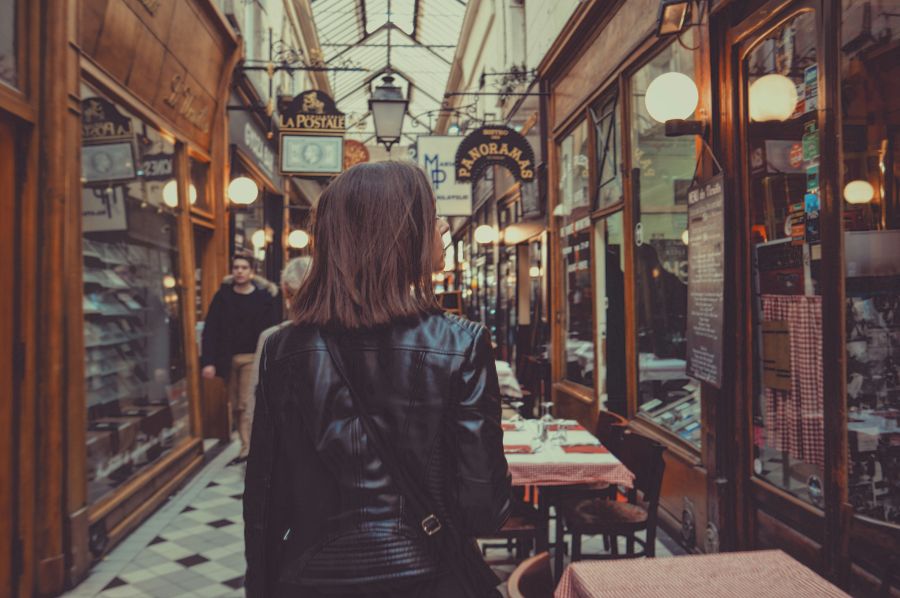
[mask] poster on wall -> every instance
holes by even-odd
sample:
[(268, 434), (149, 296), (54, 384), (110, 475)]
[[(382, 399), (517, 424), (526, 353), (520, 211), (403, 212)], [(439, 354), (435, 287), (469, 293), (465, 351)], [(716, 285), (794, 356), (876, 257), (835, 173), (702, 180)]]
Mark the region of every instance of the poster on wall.
[(422, 136), (417, 137), (417, 158), (419, 166), (423, 168), (433, 188), (437, 202), (437, 215), (442, 216), (467, 216), (472, 214), (472, 185), (468, 182), (457, 182), (455, 174), (455, 164), (456, 154), (463, 137), (459, 136)]
[(722, 378), (724, 275), (724, 195), (725, 183), (723, 175), (718, 175), (692, 188), (688, 194), (688, 293), (687, 316), (687, 373), (720, 389)]
[(342, 170), (344, 156), (343, 137), (346, 130), (346, 119), (344, 114), (338, 110), (334, 101), (330, 96), (319, 90), (310, 90), (298, 95), (280, 108), (280, 167), (282, 174), (291, 175), (324, 176), (339, 174)]
[(317, 175), (327, 175), (340, 173), (343, 165), (343, 139), (339, 137), (291, 134), (293, 135), (282, 135), (280, 152), (282, 173)]
[(93, 188), (85, 186), (82, 190), (82, 232), (117, 231), (128, 230), (127, 223), (124, 192), (122, 187)]

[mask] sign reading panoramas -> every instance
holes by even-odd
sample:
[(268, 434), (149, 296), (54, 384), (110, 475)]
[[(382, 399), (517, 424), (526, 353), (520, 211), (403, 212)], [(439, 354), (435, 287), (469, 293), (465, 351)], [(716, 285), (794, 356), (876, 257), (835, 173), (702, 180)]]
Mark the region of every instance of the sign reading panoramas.
[(460, 144), (456, 154), (455, 164), (456, 168), (456, 181), (461, 182), (477, 181), (488, 166), (499, 165), (504, 166), (519, 182), (526, 183), (534, 180), (534, 153), (529, 143), (523, 135), (508, 127), (500, 125), (482, 126), (468, 135)]
[(419, 166), (423, 168), (432, 186), (436, 199), (437, 215), (442, 216), (467, 216), (472, 214), (472, 203), (471, 184), (467, 182), (458, 182), (455, 175), (455, 165), (456, 153), (464, 137), (458, 136), (419, 136), (417, 140), (417, 154)]
[(345, 115), (338, 110), (333, 99), (317, 89), (298, 94), (280, 113), (280, 169), (282, 174), (292, 175), (325, 176), (339, 174), (343, 167), (343, 137), (346, 127)]

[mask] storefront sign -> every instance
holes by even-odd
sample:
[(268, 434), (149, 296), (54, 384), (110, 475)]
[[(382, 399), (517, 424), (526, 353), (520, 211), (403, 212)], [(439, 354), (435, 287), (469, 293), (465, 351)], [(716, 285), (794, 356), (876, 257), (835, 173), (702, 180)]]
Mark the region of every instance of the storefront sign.
[(174, 74), (170, 81), (170, 92), (165, 99), (165, 104), (174, 109), (177, 113), (191, 124), (204, 133), (209, 133), (211, 103), (205, 100), (185, 79), (181, 74)]
[(343, 167), (345, 171), (355, 165), (368, 162), (370, 158), (369, 152), (366, 146), (361, 142), (354, 140), (344, 140), (344, 148)]
[(144, 154), (141, 159), (139, 175), (140, 174), (144, 180), (153, 181), (168, 181), (174, 178), (174, 156), (171, 154), (158, 153), (156, 154)]
[(344, 114), (338, 110), (332, 98), (318, 89), (301, 93), (282, 109), (280, 116), (280, 169), (282, 174), (321, 176), (337, 174), (342, 171), (344, 154), (343, 145), (343, 136), (346, 126)]
[(443, 216), (466, 216), (472, 214), (472, 185), (468, 182), (458, 182), (455, 176), (457, 150), (464, 137), (458, 136), (419, 136), (417, 140), (417, 148), (418, 164), (422, 167), (430, 181), (437, 201), (437, 214)]
[(134, 136), (131, 119), (121, 114), (112, 103), (102, 98), (94, 97), (82, 101), (82, 177), (84, 185), (99, 184), (103, 185), (116, 181), (133, 180), (136, 176), (133, 140)]
[(455, 160), (457, 182), (477, 181), (488, 166), (501, 165), (508, 169), (517, 180), (524, 183), (534, 180), (534, 153), (528, 141), (521, 134), (506, 126), (484, 126), (472, 132), (460, 143)]
[(724, 269), (724, 178), (719, 175), (691, 189), (688, 195), (688, 261), (689, 266), (687, 319), (687, 374), (719, 388), (722, 380)]
[[(250, 158), (254, 159), (261, 171), (269, 178), (272, 185), (276, 188), (280, 187), (276, 163), (276, 153), (262, 128), (245, 111), (234, 111), (229, 113), (229, 132), (230, 142), (243, 150)], [(233, 96), (231, 101), (234, 105), (241, 101)]]

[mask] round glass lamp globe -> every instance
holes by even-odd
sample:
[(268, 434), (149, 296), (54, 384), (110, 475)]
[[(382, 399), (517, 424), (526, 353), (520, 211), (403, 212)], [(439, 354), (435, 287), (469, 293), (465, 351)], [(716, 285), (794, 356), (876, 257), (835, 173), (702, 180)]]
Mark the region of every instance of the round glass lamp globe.
[[(177, 185), (175, 180), (170, 180), (163, 188), (163, 200), (166, 205), (171, 208), (177, 208), (178, 206)], [(197, 198), (197, 192), (196, 187), (192, 184), (189, 185), (189, 201), (191, 205), (195, 205)]]
[(308, 246), (310, 238), (307, 232), (298, 229), (290, 232), (288, 236), (288, 243), (291, 248), (298, 249), (302, 249)]
[(265, 247), (266, 243), (266, 234), (264, 230), (260, 229), (254, 232), (251, 237), (251, 242), (254, 247), (259, 250)]
[(475, 241), (480, 244), (490, 244), (496, 242), (499, 237), (497, 230), (491, 226), (484, 223), (475, 229), (474, 236)]
[(676, 119), (688, 119), (695, 111), (699, 101), (699, 93), (695, 82), (685, 74), (676, 72), (669, 72), (658, 76), (648, 86), (645, 97), (645, 104), (648, 112), (653, 119), (661, 123)]
[(844, 199), (851, 204), (864, 204), (872, 201), (875, 194), (875, 190), (872, 184), (864, 180), (855, 180), (848, 183), (845, 187), (843, 193)]
[(231, 181), (228, 187), (228, 196), (231, 202), (240, 205), (248, 205), (253, 203), (256, 199), (259, 193), (259, 189), (255, 181), (247, 177), (242, 176), (236, 178)]
[(782, 74), (768, 74), (754, 81), (749, 87), (749, 110), (751, 120), (756, 122), (785, 121), (789, 119), (794, 112), (798, 101), (798, 95), (796, 87), (792, 80)]
[(681, 236), (681, 240), (684, 245), (689, 245), (690, 240), (690, 236), (689, 231), (690, 230), (684, 230)]

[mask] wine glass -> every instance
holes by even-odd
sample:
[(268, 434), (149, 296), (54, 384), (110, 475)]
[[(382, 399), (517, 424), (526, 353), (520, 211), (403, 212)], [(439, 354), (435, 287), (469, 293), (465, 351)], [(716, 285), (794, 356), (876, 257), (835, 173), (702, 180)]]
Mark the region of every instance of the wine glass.
[(510, 401), (510, 406), (514, 408), (516, 412), (508, 421), (514, 425), (516, 430), (522, 430), (524, 425), (524, 418), (521, 413), (521, 408), (524, 406), (524, 402), (520, 400)]

